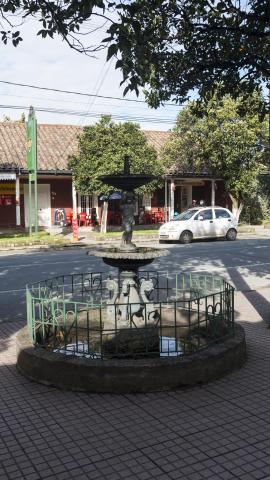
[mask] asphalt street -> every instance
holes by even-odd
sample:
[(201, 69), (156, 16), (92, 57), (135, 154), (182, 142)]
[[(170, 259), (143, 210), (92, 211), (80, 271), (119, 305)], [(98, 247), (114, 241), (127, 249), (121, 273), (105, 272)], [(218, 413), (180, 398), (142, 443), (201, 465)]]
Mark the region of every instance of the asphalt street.
[[(152, 264), (150, 269), (173, 273), (185, 271), (216, 273), (224, 277), (240, 291), (247, 292), (270, 286), (270, 238), (240, 239), (232, 243), (224, 240), (194, 242), (188, 245), (174, 244), (160, 245), (159, 248), (167, 248), (170, 252), (169, 256), (160, 258)], [(0, 252), (0, 321), (22, 320), (23, 324), (26, 320), (25, 303), (25, 284), (34, 282), (62, 274), (96, 271), (101, 271), (109, 273), (109, 269), (100, 259), (85, 255), (89, 249), (80, 248), (56, 251), (51, 250), (40, 252), (32, 250)]]

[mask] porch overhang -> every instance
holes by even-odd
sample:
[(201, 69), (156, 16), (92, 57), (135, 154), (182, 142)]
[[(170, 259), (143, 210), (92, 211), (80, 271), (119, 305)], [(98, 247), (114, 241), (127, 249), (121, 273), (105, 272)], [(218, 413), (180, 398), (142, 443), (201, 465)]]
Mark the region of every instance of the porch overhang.
[(223, 179), (219, 177), (217, 177), (208, 173), (200, 173), (196, 174), (192, 173), (183, 173), (179, 172), (181, 173), (166, 174), (165, 176), (165, 180), (177, 180), (175, 179), (184, 180), (189, 180), (189, 181), (193, 179), (198, 181), (199, 180), (205, 180), (203, 181), (211, 180), (220, 181)]
[[(37, 173), (40, 176), (49, 176), (47, 175), (54, 176), (72, 176), (72, 171), (70, 170), (38, 170)], [(23, 175), (28, 175), (28, 173), (29, 173), (27, 169), (20, 169), (20, 173)]]

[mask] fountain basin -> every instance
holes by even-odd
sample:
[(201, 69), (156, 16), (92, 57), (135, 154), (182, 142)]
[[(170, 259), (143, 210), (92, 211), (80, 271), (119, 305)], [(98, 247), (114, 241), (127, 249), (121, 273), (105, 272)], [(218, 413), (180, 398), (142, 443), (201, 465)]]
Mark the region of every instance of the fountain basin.
[(116, 267), (123, 271), (126, 270), (137, 271), (138, 268), (145, 266), (153, 262), (154, 259), (162, 257), (168, 255), (170, 251), (163, 249), (157, 249), (145, 247), (137, 247), (132, 250), (126, 250), (115, 247), (110, 248), (107, 247), (103, 248), (93, 249), (87, 253), (92, 256), (101, 257), (106, 264), (111, 266)]
[(151, 293), (149, 298), (143, 299), (143, 304), (129, 303), (131, 317), (119, 319), (119, 311), (123, 305), (115, 303), (111, 294), (113, 284), (119, 291), (126, 280), (124, 272), (113, 278), (99, 272), (91, 272), (83, 274), (63, 275), (29, 285), (27, 289), (27, 305), (28, 327), (21, 330), (17, 336), (17, 366), (20, 372), (29, 379), (45, 384), (78, 391), (121, 393), (166, 390), (210, 381), (244, 364), (246, 353), (244, 329), (234, 323), (234, 289), (220, 277), (204, 274), (184, 273), (162, 277), (160, 272), (137, 271), (137, 283), (141, 294)]
[(133, 191), (138, 188), (156, 179), (159, 178), (153, 175), (141, 174), (131, 174), (121, 174), (101, 176), (99, 178), (103, 183), (107, 184), (123, 191)]

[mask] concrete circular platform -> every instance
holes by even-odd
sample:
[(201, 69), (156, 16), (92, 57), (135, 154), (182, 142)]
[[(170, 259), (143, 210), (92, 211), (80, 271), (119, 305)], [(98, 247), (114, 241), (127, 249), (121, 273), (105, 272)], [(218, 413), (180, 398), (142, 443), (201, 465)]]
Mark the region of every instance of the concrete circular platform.
[(50, 351), (40, 347), (33, 347), (26, 326), (17, 333), (17, 367), (20, 373), (30, 380), (68, 390), (102, 393), (140, 393), (174, 389), (185, 386), (205, 383), (216, 379), (224, 374), (242, 366), (246, 358), (246, 346), (244, 329), (239, 325), (235, 325), (235, 336), (221, 343), (217, 343), (206, 349), (186, 357), (171, 357), (133, 360), (127, 359), (115, 360), (95, 360), (68, 356)]

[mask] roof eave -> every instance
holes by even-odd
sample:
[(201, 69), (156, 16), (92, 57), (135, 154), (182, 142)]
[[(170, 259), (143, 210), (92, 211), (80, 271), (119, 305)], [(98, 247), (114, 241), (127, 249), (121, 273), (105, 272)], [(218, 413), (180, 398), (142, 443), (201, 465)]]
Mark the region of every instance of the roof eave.
[[(37, 175), (53, 175), (57, 176), (59, 175), (64, 176), (62, 175), (72, 176), (72, 171), (70, 170), (38, 170), (37, 173)], [(29, 171), (26, 169), (20, 169), (20, 173), (24, 175), (28, 175)]]

